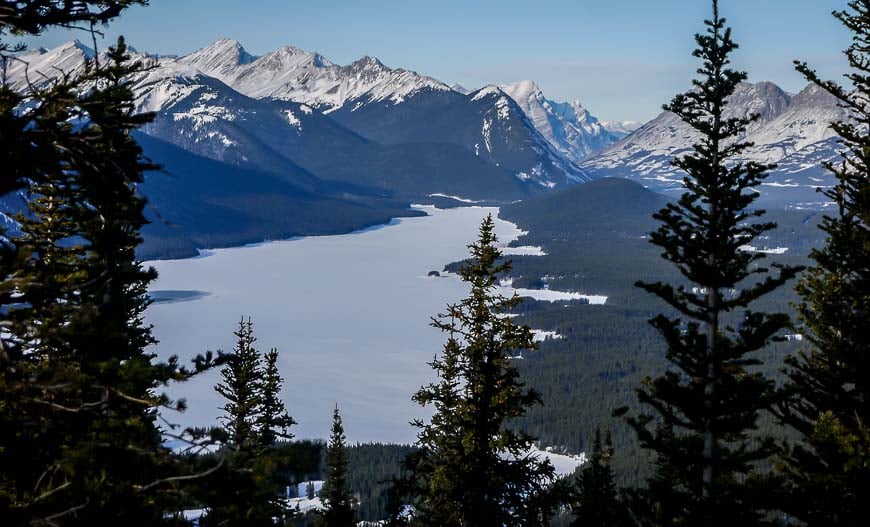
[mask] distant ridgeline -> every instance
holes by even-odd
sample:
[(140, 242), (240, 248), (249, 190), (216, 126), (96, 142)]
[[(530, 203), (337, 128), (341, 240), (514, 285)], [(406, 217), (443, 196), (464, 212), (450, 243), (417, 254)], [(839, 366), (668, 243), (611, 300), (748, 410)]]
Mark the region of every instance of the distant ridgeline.
[[(669, 112), (638, 128), (640, 123), (600, 121), (578, 102), (562, 103), (548, 99), (532, 80), (468, 91), (407, 70), (389, 68), (370, 56), (346, 66), (338, 66), (319, 54), (287, 46), (257, 58), (247, 53), (238, 42), (223, 39), (182, 58), (155, 57), (156, 67), (135, 77), (137, 110), (155, 112), (157, 117), (137, 135), (147, 155), (165, 169), (150, 174), (141, 189), (149, 199), (150, 224), (140, 255), (148, 259), (192, 256), (198, 248), (216, 248), (294, 236), (343, 233), (411, 214), (408, 203), (441, 200), (436, 196), (458, 196), (460, 205), (482, 200), (495, 204), (521, 200), (595, 178), (614, 176), (634, 179), (655, 190), (678, 192), (681, 180), (668, 161), (686, 150), (696, 137)], [(743, 84), (728, 108), (737, 116), (760, 110), (761, 119), (745, 137), (759, 144), (746, 158), (783, 165), (760, 190), (769, 207), (818, 208), (822, 199), (813, 189), (831, 182), (818, 163), (836, 156), (837, 144), (826, 124), (843, 114), (831, 97), (812, 87), (793, 97), (771, 83)], [(26, 90), (25, 67), (38, 84), (79, 68), (94, 52), (77, 40), (52, 49), (30, 51), (9, 67), (8, 78), (12, 88)]]

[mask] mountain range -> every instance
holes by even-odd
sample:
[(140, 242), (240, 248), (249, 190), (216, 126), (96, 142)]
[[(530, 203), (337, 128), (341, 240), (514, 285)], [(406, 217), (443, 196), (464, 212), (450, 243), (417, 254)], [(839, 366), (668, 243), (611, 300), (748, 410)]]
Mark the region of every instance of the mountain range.
[[(136, 54), (152, 66), (132, 80), (138, 111), (154, 112), (155, 120), (141, 130), (146, 154), (161, 165), (188, 194), (184, 205), (164, 181), (166, 174), (151, 175), (146, 185), (165, 225), (152, 227), (153, 235), (172, 248), (230, 244), (295, 234), (316, 234), (363, 227), (384, 216), (401, 214), (408, 203), (437, 195), (493, 203), (514, 202), (605, 176), (634, 179), (652, 190), (674, 193), (681, 189), (681, 175), (669, 164), (672, 158), (688, 151), (698, 136), (668, 111), (647, 123), (600, 121), (578, 101), (560, 102), (549, 99), (533, 81), (487, 86), (471, 90), (404, 69), (388, 67), (369, 55), (340, 66), (319, 54), (288, 45), (261, 56), (252, 55), (238, 41), (222, 39), (183, 57)], [(832, 98), (812, 87), (791, 95), (772, 83), (742, 84), (730, 100), (730, 115), (759, 115), (742, 139), (756, 143), (744, 159), (780, 165), (759, 191), (764, 200), (777, 206), (812, 207), (823, 201), (814, 189), (832, 181), (819, 164), (836, 156), (838, 143), (827, 124), (845, 116)], [(21, 91), (79, 69), (97, 53), (76, 40), (52, 49), (39, 49), (22, 54), (7, 70), (7, 82)], [(293, 229), (287, 219), (318, 218), (325, 202), (344, 212), (342, 221), (298, 221)], [(251, 196), (279, 192), (293, 199), (272, 199), (266, 215)], [(243, 193), (232, 175), (251, 185), (252, 193)], [(233, 221), (212, 221), (218, 212)]]
[[(757, 117), (739, 140), (754, 143), (738, 160), (777, 165), (757, 191), (761, 194), (761, 202), (769, 205), (810, 208), (818, 207), (826, 199), (815, 190), (833, 184), (833, 177), (822, 167), (822, 162), (837, 158), (839, 149), (838, 139), (829, 126), (831, 122), (848, 118), (846, 112), (831, 95), (812, 84), (797, 94), (789, 94), (773, 83), (761, 82), (756, 84), (742, 83), (731, 97), (725, 117)], [(681, 192), (683, 175), (670, 164), (672, 159), (691, 150), (699, 135), (673, 113), (664, 112), (618, 142), (598, 153), (583, 160), (579, 166), (592, 178), (621, 177), (632, 179), (653, 190), (674, 193)]]

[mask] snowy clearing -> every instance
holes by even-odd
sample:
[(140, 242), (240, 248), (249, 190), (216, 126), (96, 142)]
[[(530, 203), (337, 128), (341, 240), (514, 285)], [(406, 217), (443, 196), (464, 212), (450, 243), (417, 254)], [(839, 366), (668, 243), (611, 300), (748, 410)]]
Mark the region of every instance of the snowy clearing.
[(547, 254), (540, 246), (519, 246), (517, 247), (506, 247), (502, 248), (502, 253), (507, 256), (546, 256)]
[(759, 248), (749, 245), (743, 245), (738, 248), (741, 251), (753, 253), (759, 253), (777, 255), (785, 254), (789, 249), (788, 247), (763, 248)]

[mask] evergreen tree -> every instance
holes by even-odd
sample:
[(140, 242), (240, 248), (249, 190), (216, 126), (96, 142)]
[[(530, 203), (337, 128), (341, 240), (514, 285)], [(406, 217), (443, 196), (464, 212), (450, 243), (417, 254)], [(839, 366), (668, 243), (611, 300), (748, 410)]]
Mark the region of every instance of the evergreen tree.
[(260, 354), (254, 346), (256, 339), (253, 333), (252, 320), (240, 320), (238, 328), (234, 333), (237, 340), (231, 356), (221, 372), (222, 382), (215, 386), (215, 390), (227, 401), (222, 408), (225, 415), (221, 417), (227, 433), (229, 443), (235, 451), (246, 453), (254, 453), (257, 448), (261, 446), (257, 433), (257, 422), (260, 416), (261, 393), (259, 389), (261, 361)]
[(656, 414), (630, 418), (644, 448), (655, 450), (657, 470), (638, 509), (646, 525), (754, 525), (762, 523), (766, 505), (755, 464), (769, 458), (774, 450), (773, 440), (756, 435), (759, 413), (773, 405), (775, 393), (772, 381), (749, 369), (760, 363), (752, 354), (768, 344), (789, 322), (787, 315), (750, 311), (749, 304), (794, 277), (799, 269), (780, 267), (775, 277), (760, 261), (765, 255), (739, 249), (776, 225), (769, 223), (752, 223), (765, 212), (749, 208), (758, 196), (752, 189), (763, 181), (770, 166), (734, 159), (752, 145), (741, 140), (747, 126), (756, 118), (727, 117), (727, 99), (747, 74), (729, 69), (729, 56), (737, 48), (714, 0), (712, 20), (706, 20), (707, 31), (695, 37), (698, 47), (694, 53), (702, 62), (693, 90), (676, 96), (666, 108), (692, 127), (701, 136), (690, 153), (672, 162), (686, 173), (684, 195), (653, 216), (663, 224), (649, 239), (663, 250), (663, 257), (675, 265), (688, 284), (638, 283), (640, 287), (658, 296), (686, 319), (659, 315), (650, 321), (666, 340), (671, 370), (656, 379), (647, 378), (638, 393), (640, 402), (652, 407)]
[(293, 438), (293, 434), (288, 431), (290, 427), (296, 423), (288, 414), (284, 403), (280, 396), (283, 380), (278, 369), (277, 363), (279, 355), (278, 350), (274, 348), (264, 355), (264, 365), (260, 375), (258, 431), (260, 436), (260, 442), (265, 446), (273, 446), (277, 440), (289, 440)]
[(324, 484), (320, 494), (323, 504), (323, 508), (320, 512), (317, 524), (322, 527), (350, 527), (356, 525), (356, 519), (354, 511), (355, 500), (352, 495), (348, 483), (348, 467), (345, 433), (337, 404), (334, 411), (330, 438), (326, 453), (326, 461), (327, 469)]
[(531, 330), (525, 326), (517, 326), (505, 313), (520, 302), (519, 296), (507, 298), (496, 291), (499, 275), (510, 271), (510, 263), (502, 261), (491, 215), (482, 222), (478, 241), (470, 246), (471, 258), (460, 270), (461, 279), (472, 287), (469, 296), (433, 321), (433, 325), (450, 335), (441, 355), (431, 363), (440, 380), (421, 388), (412, 398), (422, 406), (434, 406), (435, 412), (430, 423), (416, 422), (420, 452), (416, 457), (411, 491), (416, 509), (415, 522), (426, 525), (475, 527), (479, 526), (544, 525), (551, 511), (548, 490), (554, 479), (554, 468), (547, 462), (529, 454), (533, 439), (508, 427), (510, 420), (523, 415), (530, 406), (540, 403), (539, 395), (533, 390), (526, 390), (510, 360), (515, 353), (536, 348)]
[[(225, 414), (222, 418), (227, 438), (225, 467), (210, 480), (209, 491), (203, 498), (210, 511), (202, 521), (204, 526), (227, 525), (265, 526), (274, 524), (274, 519), (286, 516), (288, 512), (278, 494), (285, 482), (279, 476), (278, 464), (272, 448), (273, 443), (264, 443), (265, 431), (263, 423), (264, 374), (261, 355), (254, 345), (257, 339), (254, 335), (252, 320), (242, 318), (235, 333), (236, 342), (233, 352), (221, 373), (222, 381), (214, 389), (227, 401), (222, 408)], [(271, 388), (280, 389), (280, 377), (276, 377)], [(277, 398), (276, 392), (270, 395)]]
[[(146, 170), (152, 169), (130, 133), (150, 120), (150, 115), (134, 115), (133, 94), (127, 79), (147, 66), (130, 60), (124, 40), (120, 38), (103, 63), (89, 62), (81, 75), (65, 75), (47, 86), (16, 94), (7, 85), (0, 86), (0, 142), (8, 169), (0, 186), (4, 191), (26, 189), (28, 213), (19, 217), (21, 234), (2, 242), (0, 269), (0, 441), (0, 514), (9, 525), (40, 524), (97, 524), (118, 520), (130, 525), (156, 525), (167, 522), (176, 504), (182, 475), (171, 451), (163, 446), (156, 410), (164, 406), (183, 410), (183, 402), (174, 402), (156, 391), (172, 381), (181, 381), (212, 365), (210, 356), (198, 357), (192, 370), (181, 368), (174, 357), (162, 363), (144, 349), (154, 341), (141, 316), (149, 303), (145, 291), (155, 274), (135, 259), (135, 248), (141, 241), (145, 200), (135, 192)], [(0, 36), (35, 34), (51, 24), (104, 23), (132, 2), (42, 2), (5, 2), (0, 13)], [(4, 67), (10, 50), (22, 48), (0, 41)]]
[(789, 480), (785, 510), (810, 526), (850, 526), (866, 524), (866, 504), (870, 498), (870, 465), (867, 460), (870, 419), (870, 339), (866, 334), (866, 324), (870, 317), (870, 137), (870, 46), (870, 0), (856, 0), (849, 3), (850, 10), (833, 13), (853, 34), (853, 42), (845, 52), (852, 70), (846, 77), (852, 86), (845, 88), (834, 82), (824, 81), (805, 63), (797, 63), (797, 67), (810, 81), (835, 97), (848, 112), (850, 119), (832, 124), (845, 148), (841, 162), (826, 162), (826, 168), (837, 178), (837, 184), (824, 192), (837, 206), (837, 215), (823, 217), (821, 228), (828, 234), (825, 246), (811, 253), (814, 263), (796, 288), (802, 299), (798, 309), (809, 349), (788, 360), (789, 391), (792, 396), (783, 414), (785, 422), (797, 431), (801, 440), (786, 456), (782, 467)]
[(603, 445), (600, 428), (596, 428), (594, 436), (593, 448), (589, 466), (583, 469), (577, 481), (577, 500), (573, 507), (575, 519), (571, 526), (578, 527), (617, 527), (629, 525), (626, 509), (619, 499), (613, 471), (610, 465), (614, 452), (609, 431)]
[(308, 500), (313, 500), (315, 497), (315, 488), (313, 482), (309, 481), (306, 487), (306, 496)]

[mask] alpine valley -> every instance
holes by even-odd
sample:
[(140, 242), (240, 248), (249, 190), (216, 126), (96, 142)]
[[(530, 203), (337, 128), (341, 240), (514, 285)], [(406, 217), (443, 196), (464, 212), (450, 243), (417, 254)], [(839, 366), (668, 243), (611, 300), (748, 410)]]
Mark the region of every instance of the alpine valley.
[[(256, 57), (235, 40), (223, 39), (183, 57), (140, 55), (153, 67), (134, 79), (138, 110), (156, 113), (156, 119), (139, 134), (146, 154), (165, 169), (150, 176), (141, 190), (149, 197), (153, 224), (147, 228), (143, 257), (190, 256), (202, 247), (222, 247), (291, 236), (345, 232), (419, 213), (407, 208), (411, 201), (458, 205), (469, 202), (499, 204), (523, 200), (603, 177), (624, 177), (673, 196), (681, 187), (681, 177), (670, 164), (672, 157), (688, 150), (696, 135), (668, 112), (647, 123), (600, 121), (577, 101), (553, 102), (532, 80), (468, 90), (405, 69), (393, 69), (368, 55), (348, 65), (338, 65), (319, 54), (288, 46)], [(732, 98), (729, 111), (735, 115), (760, 115), (744, 139), (756, 143), (746, 159), (780, 165), (759, 191), (767, 208), (818, 208), (825, 205), (815, 188), (831, 184), (819, 162), (836, 157), (838, 144), (827, 124), (843, 114), (836, 102), (813, 87), (792, 95), (770, 83), (744, 84)], [(77, 40), (49, 50), (40, 49), (25, 53), (8, 67), (7, 81), (20, 91), (47, 83), (60, 74), (77, 72), (95, 52)]]
[[(660, 223), (652, 216), (683, 192), (683, 174), (670, 163), (702, 137), (673, 113), (665, 112), (646, 123), (600, 119), (579, 101), (554, 101), (532, 80), (467, 88), (365, 57), (343, 66), (317, 53), (288, 45), (257, 57), (236, 41), (223, 38), (186, 56), (162, 56), (134, 52), (148, 67), (131, 79), (137, 112), (153, 112), (154, 119), (134, 134), (146, 157), (163, 168), (148, 173), (139, 190), (148, 200), (148, 218), (138, 256), (160, 273), (147, 290), (152, 302), (142, 319), (154, 328), (156, 356), (176, 354), (184, 361), (205, 350), (232, 349), (232, 327), (242, 315), (253, 318), (262, 347), (279, 346), (283, 359), (277, 363), (288, 382), (282, 393), (297, 423), (292, 429), (299, 439), (324, 437), (337, 400), (347, 412), (348, 438), (386, 444), (356, 446), (384, 464), (409, 448), (386, 443), (413, 442), (417, 431), (407, 423), (426, 416), (410, 396), (433, 377), (430, 361), (447, 337), (429, 319), (468, 292), (456, 273), (480, 222), (491, 213), (500, 248), (512, 261), (511, 271), (499, 274), (497, 291), (525, 297), (508, 315), (533, 328), (536, 349), (508, 357), (545, 403), (516, 418), (516, 426), (539, 440), (537, 447), (568, 456), (570, 473), (590, 449), (596, 427), (608, 428), (618, 455), (613, 464), (620, 483), (637, 484), (650, 474), (632, 430), (613, 415), (614, 408), (638, 409), (635, 392), (646, 377), (667, 372), (666, 345), (647, 321), (670, 307), (635, 285), (637, 281), (688, 284), (648, 238)], [(769, 82), (743, 82), (729, 99), (725, 117), (755, 117), (739, 141), (754, 143), (738, 161), (769, 164), (771, 174), (756, 189), (765, 219), (778, 225), (738, 250), (757, 254), (764, 266), (802, 266), (825, 239), (819, 225), (831, 203), (820, 191), (836, 183), (823, 164), (838, 159), (842, 147), (830, 124), (847, 116), (834, 98), (813, 86), (792, 94)], [(39, 90), (63, 75), (82, 72), (89, 62), (106, 58), (77, 40), (55, 48), (26, 51), (5, 66), (5, 81), (18, 91)], [(171, 388), (190, 403), (185, 425), (208, 426), (215, 422), (220, 402), (216, 370)], [(758, 369), (781, 381), (783, 357), (798, 352), (802, 335), (792, 329), (761, 353)], [(800, 300), (790, 287), (782, 287), (756, 303), (760, 311), (792, 312)], [(386, 499), (380, 484), (393, 472), (370, 474), (366, 519), (377, 522)], [(0, 225), (15, 227), (14, 214), (31, 195), (0, 195)]]

